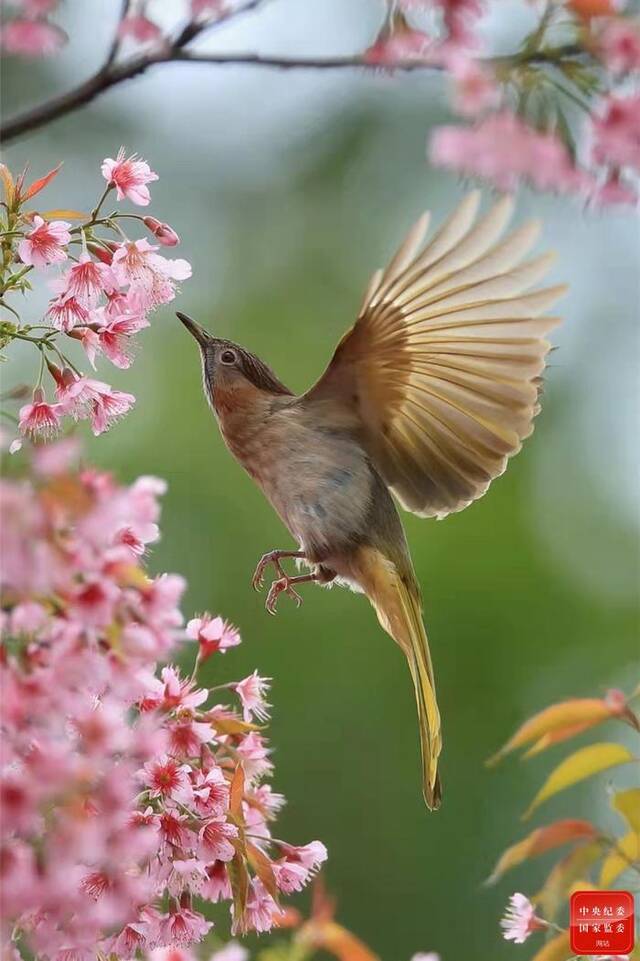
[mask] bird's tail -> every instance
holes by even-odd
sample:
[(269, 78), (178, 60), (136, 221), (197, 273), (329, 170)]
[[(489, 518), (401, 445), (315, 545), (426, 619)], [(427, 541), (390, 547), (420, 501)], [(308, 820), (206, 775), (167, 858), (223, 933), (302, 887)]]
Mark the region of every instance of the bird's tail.
[(418, 587), (412, 576), (402, 576), (393, 563), (375, 549), (361, 550), (361, 561), (358, 580), (375, 609), (381, 625), (399, 645), (407, 658), (415, 689), (422, 759), (423, 781), (423, 792), (426, 804), (432, 810), (438, 809), (441, 802), (441, 786), (438, 770), (438, 760), (442, 747), (440, 716), (436, 698), (434, 676), (427, 636), (423, 622)]

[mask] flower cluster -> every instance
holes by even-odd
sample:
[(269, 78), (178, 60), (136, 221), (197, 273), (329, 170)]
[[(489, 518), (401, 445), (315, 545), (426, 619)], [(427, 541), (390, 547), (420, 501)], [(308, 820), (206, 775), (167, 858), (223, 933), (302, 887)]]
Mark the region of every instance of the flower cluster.
[[(604, 0), (595, 19), (581, 9), (584, 5), (577, 1), (550, 5), (547, 13), (523, 45), (522, 53), (512, 58), (475, 59), (462, 44), (456, 44), (446, 63), (453, 82), (453, 110), (472, 120), (469, 125), (448, 125), (434, 129), (427, 148), (431, 162), (465, 175), (480, 177), (501, 189), (513, 189), (523, 181), (539, 190), (577, 195), (594, 204), (637, 204), (640, 196), (640, 101), (633, 82), (640, 71), (640, 23), (618, 13)], [(564, 47), (557, 38), (565, 37), (568, 25), (575, 43)]]
[[(120, 150), (116, 157), (103, 160), (102, 173), (106, 185), (101, 198), (90, 215), (77, 214), (80, 225), (27, 209), (27, 205), (56, 175), (57, 169), (27, 188), (23, 176), (15, 180), (6, 168), (2, 168), (6, 205), (6, 222), (0, 226), (3, 256), (0, 289), (3, 297), (26, 290), (34, 271), (43, 273), (54, 265), (59, 272), (48, 281), (52, 296), (41, 324), (26, 325), (3, 321), (1, 331), (3, 344), (15, 338), (32, 343), (41, 353), (40, 375), (30, 402), (19, 411), (19, 431), (34, 438), (56, 434), (65, 418), (74, 420), (89, 419), (94, 434), (100, 434), (130, 409), (135, 399), (130, 393), (115, 390), (101, 380), (84, 376), (66, 354), (71, 344), (81, 344), (89, 364), (95, 369), (98, 355), (122, 370), (131, 365), (136, 334), (149, 325), (149, 313), (174, 298), (178, 282), (191, 276), (190, 264), (182, 259), (169, 259), (158, 253), (160, 246), (172, 247), (180, 242), (174, 230), (154, 217), (119, 213), (101, 214), (101, 209), (110, 193), (115, 192), (118, 202), (126, 199), (142, 207), (150, 203), (149, 183), (158, 179), (147, 163)], [(121, 227), (124, 218), (143, 225), (156, 242), (129, 238)], [(47, 369), (52, 378), (53, 395), (48, 399), (42, 382)], [(116, 240), (104, 235), (108, 231)]]
[[(596, 204), (637, 203), (640, 168), (640, 101), (632, 81), (640, 70), (640, 23), (617, 12), (607, 0), (592, 8), (578, 0), (552, 4), (524, 43), (521, 52), (511, 57), (491, 57), (484, 52), (478, 27), (487, 7), (483, 0), (400, 0), (391, 10), (374, 41), (362, 55), (365, 63), (390, 69), (414, 61), (444, 69), (450, 81), (453, 111), (471, 122), (467, 125), (448, 125), (434, 129), (429, 139), (430, 162), (468, 176), (480, 177), (502, 189), (513, 189), (523, 181), (542, 191), (577, 194)], [(576, 104), (584, 110), (587, 118), (580, 124), (575, 116)], [(567, 37), (575, 42), (562, 44)]]
[[(60, 0), (11, 0), (14, 9), (0, 29), (0, 45), (6, 53), (29, 58), (47, 56), (57, 53), (68, 40), (66, 33), (49, 18), (60, 4)], [(157, 46), (163, 43), (165, 38), (162, 27), (149, 15), (147, 0), (137, 0), (136, 4), (129, 4), (128, 9), (118, 28), (118, 41), (133, 43), (136, 47)], [(191, 17), (195, 21), (217, 19), (225, 12), (227, 0), (190, 0)]]
[(280, 895), (300, 891), (327, 856), (319, 841), (299, 847), (272, 839), (270, 825), (285, 800), (263, 781), (273, 770), (264, 733), (254, 722), (268, 719), (268, 680), (255, 674), (208, 691), (197, 684), (197, 668), (204, 658), (240, 643), (239, 633), (226, 621), (205, 615), (190, 622), (188, 633), (200, 639), (194, 674), (187, 678), (174, 666), (156, 667), (184, 634), (179, 604), (186, 584), (172, 573), (151, 578), (141, 564), (145, 549), (158, 539), (159, 503), (165, 484), (146, 476), (121, 488), (111, 476), (91, 468), (71, 469), (77, 444), (69, 439), (33, 449), (33, 477), (5, 478), (0, 487), (3, 550), (1, 575), (0, 714), (1, 741), (0, 800), (2, 805), (0, 871), (3, 908), (0, 949), (3, 958), (35, 957), (39, 961), (95, 961), (96, 956), (130, 960), (138, 952), (183, 947), (200, 942), (213, 926), (203, 912), (205, 905), (229, 901), (233, 932), (268, 931), (281, 915)]

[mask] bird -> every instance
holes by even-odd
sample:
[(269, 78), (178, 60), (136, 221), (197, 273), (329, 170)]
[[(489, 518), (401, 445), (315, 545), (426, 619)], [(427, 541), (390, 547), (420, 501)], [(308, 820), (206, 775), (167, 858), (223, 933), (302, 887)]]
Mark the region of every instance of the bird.
[[(545, 276), (554, 258), (553, 252), (525, 259), (538, 237), (541, 224), (535, 220), (504, 235), (515, 205), (512, 197), (504, 194), (481, 216), (479, 190), (467, 194), (434, 234), (428, 238), (429, 213), (421, 215), (385, 269), (376, 270), (368, 284), (355, 324), (344, 334), (321, 378), (306, 393), (294, 394), (261, 359), (232, 341), (214, 336), (183, 312), (176, 313), (200, 349), (204, 392), (228, 449), (264, 493), (297, 544), (297, 549), (270, 550), (261, 559), (252, 580), (260, 588), (270, 564), (276, 573), (265, 604), (271, 614), (281, 593), (300, 603), (297, 587), (306, 582), (339, 583), (367, 596), (380, 623), (406, 656), (415, 691), (421, 751), (423, 797), (430, 811), (440, 808), (442, 791), (438, 765), (443, 743), (431, 654), (422, 615), (422, 597), (397, 505), (420, 516), (440, 518), (461, 510), (483, 495), (532, 431), (549, 344), (545, 336), (561, 320), (545, 312), (566, 291), (563, 285), (530, 290)], [(289, 575), (281, 562), (291, 557), (308, 572)]]

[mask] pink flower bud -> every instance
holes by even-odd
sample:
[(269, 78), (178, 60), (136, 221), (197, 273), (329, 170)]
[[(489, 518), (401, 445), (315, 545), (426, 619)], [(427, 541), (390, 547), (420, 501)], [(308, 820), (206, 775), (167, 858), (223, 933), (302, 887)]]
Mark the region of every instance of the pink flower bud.
[(111, 265), (112, 261), (113, 255), (118, 246), (114, 241), (105, 242), (109, 249), (105, 249), (104, 246), (92, 243), (88, 243), (87, 246), (90, 251), (98, 260), (107, 265)]
[(145, 216), (143, 219), (144, 224), (155, 237), (161, 245), (172, 247), (180, 243), (180, 238), (170, 225), (161, 222), (157, 219), (151, 216)]

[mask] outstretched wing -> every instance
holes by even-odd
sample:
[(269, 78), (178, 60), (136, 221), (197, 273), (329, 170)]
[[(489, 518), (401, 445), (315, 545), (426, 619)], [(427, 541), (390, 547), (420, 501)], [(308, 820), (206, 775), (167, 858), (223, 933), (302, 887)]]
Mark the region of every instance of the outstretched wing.
[(424, 247), (429, 217), (427, 213), (417, 222), (385, 271), (378, 271), (371, 280), (354, 327), (344, 336), (322, 378), (306, 396), (311, 401), (338, 401), (356, 411), (362, 426), (365, 445), (377, 469), (405, 508), (423, 516), (442, 516), (460, 510), (482, 495), (533, 430), (533, 420), (538, 410), (538, 387), (550, 344), (543, 338), (560, 320), (542, 314), (566, 290), (562, 285), (526, 293), (548, 271), (553, 254), (523, 260), (539, 234), (539, 224), (531, 222), (500, 239), (512, 212), (513, 201), (502, 197), (482, 218), (476, 219), (480, 195), (470, 193)]

